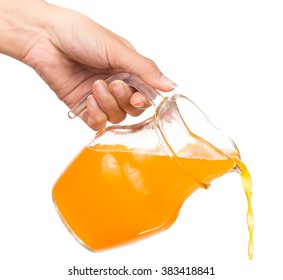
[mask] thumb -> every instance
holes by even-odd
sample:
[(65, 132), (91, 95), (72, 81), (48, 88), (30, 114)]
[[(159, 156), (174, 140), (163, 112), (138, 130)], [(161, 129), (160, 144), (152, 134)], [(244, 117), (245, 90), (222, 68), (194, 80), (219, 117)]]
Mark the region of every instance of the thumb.
[(154, 61), (138, 53), (133, 49), (128, 48), (124, 47), (122, 51), (117, 51), (119, 57), (115, 60), (118, 65), (114, 65), (123, 71), (134, 75), (140, 78), (147, 84), (159, 90), (164, 91), (171, 91), (178, 85), (164, 75), (163, 74)]

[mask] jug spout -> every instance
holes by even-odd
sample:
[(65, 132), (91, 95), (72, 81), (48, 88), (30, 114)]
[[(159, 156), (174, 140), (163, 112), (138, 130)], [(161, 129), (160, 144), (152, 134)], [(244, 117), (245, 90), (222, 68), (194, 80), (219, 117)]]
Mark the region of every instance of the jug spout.
[(165, 143), (169, 154), (176, 159), (183, 168), (193, 177), (197, 180), (200, 187), (207, 188), (212, 180), (225, 174), (233, 170), (236, 166), (233, 158), (240, 158), (239, 150), (233, 141), (225, 135), (211, 123), (207, 117), (191, 100), (184, 96), (175, 94), (171, 98), (167, 98), (159, 107), (155, 116), (155, 122), (161, 142)]

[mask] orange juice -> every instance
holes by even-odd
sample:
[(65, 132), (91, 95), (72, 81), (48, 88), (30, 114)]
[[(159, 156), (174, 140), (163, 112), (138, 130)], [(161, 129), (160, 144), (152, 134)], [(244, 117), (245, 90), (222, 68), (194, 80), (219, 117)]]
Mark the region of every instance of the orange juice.
[(177, 217), (180, 208), (185, 199), (197, 189), (204, 186), (214, 179), (232, 170), (235, 166), (234, 160), (228, 157), (221, 159), (172, 158), (168, 156), (132, 151), (123, 146), (104, 146), (98, 145), (90, 148), (84, 148), (60, 177), (53, 189), (53, 198), (60, 214), (67, 226), (83, 245), (95, 251), (99, 251), (134, 241), (163, 230), (171, 226)]
[(240, 173), (243, 186), (246, 196), (248, 205), (247, 216), (247, 224), (249, 232), (249, 233), (248, 253), (250, 261), (253, 257), (254, 246), (253, 243), (253, 235), (254, 221), (254, 217), (251, 202), (252, 188), (252, 184), (251, 177), (247, 168), (244, 163), (241, 162), (238, 158), (234, 158), (234, 160), (238, 168)]

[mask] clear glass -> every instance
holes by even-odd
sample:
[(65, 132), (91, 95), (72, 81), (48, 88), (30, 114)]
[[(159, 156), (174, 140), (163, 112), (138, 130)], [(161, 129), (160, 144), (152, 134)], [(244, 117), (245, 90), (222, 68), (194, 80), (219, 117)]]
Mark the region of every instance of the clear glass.
[[(231, 171), (236, 167), (233, 157), (240, 157), (236, 145), (219, 130), (215, 128), (198, 107), (185, 96), (179, 95), (164, 98), (157, 94), (152, 94), (146, 97), (155, 101), (156, 112), (154, 116), (138, 124), (127, 126), (114, 125), (101, 130), (97, 133), (92, 141), (79, 153), (62, 174), (53, 188), (53, 198), (57, 209), (64, 223), (77, 240), (90, 250), (99, 251), (130, 243), (166, 229), (173, 224), (184, 201), (198, 188), (208, 188), (211, 181)], [(142, 88), (139, 80), (137, 88)], [(78, 107), (84, 106), (82, 101)], [(156, 96), (162, 101), (157, 102)], [(74, 116), (78, 112), (73, 110)]]

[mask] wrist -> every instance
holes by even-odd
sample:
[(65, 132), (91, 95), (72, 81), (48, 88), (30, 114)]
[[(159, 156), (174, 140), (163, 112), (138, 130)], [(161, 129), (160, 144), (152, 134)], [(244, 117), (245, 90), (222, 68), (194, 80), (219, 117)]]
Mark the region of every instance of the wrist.
[(48, 19), (47, 13), (45, 7), (49, 5), (41, 0), (4, 0), (0, 0), (0, 53), (7, 55), (19, 60), (22, 60), (42, 32), (44, 32), (44, 27), (47, 23)]

